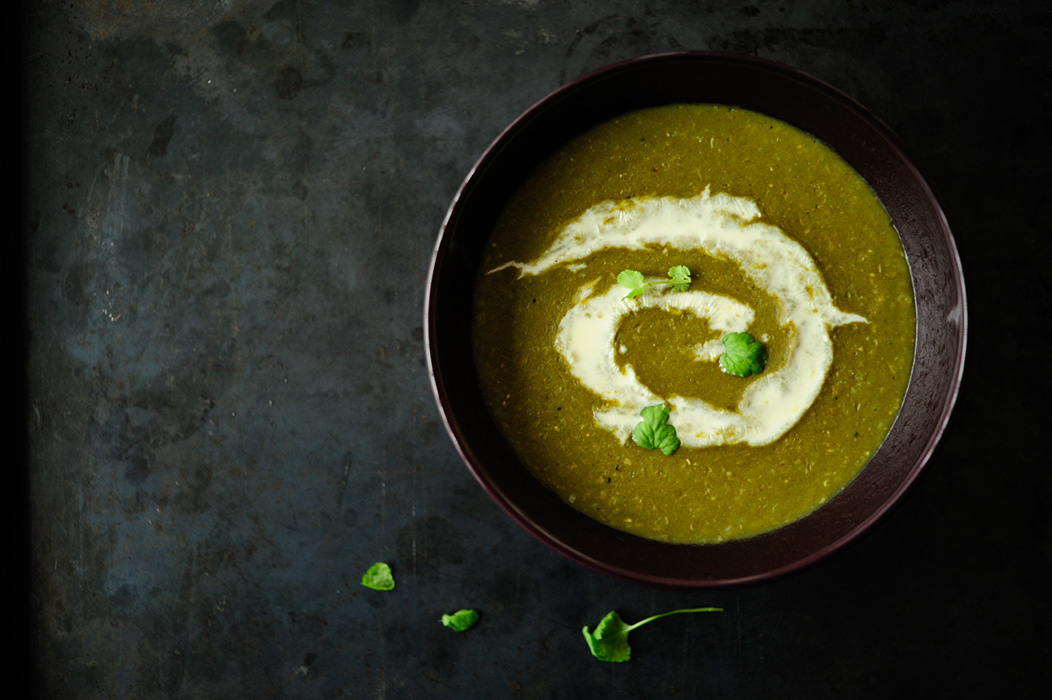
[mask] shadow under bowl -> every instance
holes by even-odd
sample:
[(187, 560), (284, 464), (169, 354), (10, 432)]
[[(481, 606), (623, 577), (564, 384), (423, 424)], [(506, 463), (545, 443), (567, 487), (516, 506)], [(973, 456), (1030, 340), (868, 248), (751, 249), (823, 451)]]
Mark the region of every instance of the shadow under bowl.
[[(598, 69), (554, 91), (520, 116), (495, 139), (469, 173), (451, 204), (434, 249), (425, 302), (426, 353), (436, 400), (457, 451), (482, 487), (522, 527), (556, 550), (579, 563), (620, 579), (666, 588), (702, 588), (755, 583), (793, 572), (832, 553), (871, 527), (894, 505), (918, 476), (941, 437), (955, 401), (963, 369), (966, 335), (966, 310), (963, 274), (950, 229), (937, 199), (888, 128), (854, 101), (823, 82), (786, 66), (759, 59), (712, 52), (683, 52), (642, 57)], [(829, 502), (802, 519), (767, 534), (713, 545), (670, 544), (644, 538), (607, 527), (569, 506), (531, 475), (494, 423), (478, 383), (471, 341), (474, 284), (484, 246), (504, 206), (534, 168), (566, 141), (615, 116), (643, 108), (674, 103), (714, 103), (742, 107), (776, 118), (818, 137), (863, 176), (882, 201), (900, 235), (911, 272), (917, 313), (916, 350), (909, 384), (900, 412), (883, 444), (857, 477)]]

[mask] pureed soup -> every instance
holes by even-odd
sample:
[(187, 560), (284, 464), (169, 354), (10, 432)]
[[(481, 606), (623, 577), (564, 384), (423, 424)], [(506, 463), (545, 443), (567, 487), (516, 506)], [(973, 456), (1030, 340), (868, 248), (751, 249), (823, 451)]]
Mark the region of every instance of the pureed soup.
[[(898, 236), (881, 202), (858, 174), (816, 138), (768, 116), (729, 106), (684, 104), (648, 109), (618, 117), (573, 140), (538, 167), (510, 201), (489, 240), (476, 285), (474, 347), (482, 387), (495, 420), (527, 468), (573, 507), (608, 525), (649, 538), (680, 543), (715, 543), (770, 531), (805, 516), (830, 499), (857, 475), (888, 434), (907, 386), (913, 356), (915, 318), (910, 274)], [(762, 372), (742, 378), (720, 370), (724, 335), (745, 332), (764, 344), (768, 360)], [(663, 404), (681, 445), (671, 455), (639, 446), (631, 435), (645, 407)], [(633, 298), (617, 278), (621, 270), (639, 270), (651, 284)], [(677, 265), (690, 269), (688, 289), (660, 282)]]

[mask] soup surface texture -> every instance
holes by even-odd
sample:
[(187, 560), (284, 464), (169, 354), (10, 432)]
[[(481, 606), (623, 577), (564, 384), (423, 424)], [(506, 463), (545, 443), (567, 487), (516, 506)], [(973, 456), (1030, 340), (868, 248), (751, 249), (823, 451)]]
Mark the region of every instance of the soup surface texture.
[[(743, 109), (718, 105), (674, 105), (633, 112), (601, 125), (566, 144), (532, 174), (508, 204), (489, 241), (476, 285), (474, 344), (482, 388), (496, 421), (529, 470), (573, 507), (610, 526), (649, 538), (682, 543), (713, 543), (761, 534), (799, 519), (825, 503), (854, 478), (882, 442), (894, 420), (908, 382), (913, 355), (915, 316), (909, 271), (896, 231), (878, 198), (860, 176), (826, 145), (783, 122)], [(720, 370), (723, 335), (746, 331), (765, 344), (769, 360), (761, 373), (741, 379)], [(670, 456), (637, 445), (631, 435), (643, 407), (665, 404), (681, 444)], [(636, 270), (656, 283), (674, 266), (687, 266), (692, 276), (687, 290), (658, 282), (631, 299), (616, 279), (622, 270)]]

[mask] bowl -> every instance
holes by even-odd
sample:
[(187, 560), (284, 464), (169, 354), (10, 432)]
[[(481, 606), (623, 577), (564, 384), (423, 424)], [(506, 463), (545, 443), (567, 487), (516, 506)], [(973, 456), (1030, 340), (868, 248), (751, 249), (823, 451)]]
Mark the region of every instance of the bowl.
[[(822, 81), (789, 67), (761, 59), (713, 52), (679, 52), (635, 58), (593, 71), (561, 87), (537, 102), (498, 135), (468, 174), (443, 220), (431, 261), (425, 301), (425, 345), (433, 392), (450, 437), (474, 478), (511, 518), (547, 545), (576, 562), (619, 579), (657, 587), (691, 589), (750, 584), (779, 577), (819, 561), (873, 527), (915, 482), (939, 441), (954, 405), (963, 369), (967, 328), (963, 274), (952, 235), (938, 200), (888, 128), (856, 102)], [(483, 248), (501, 210), (529, 173), (558, 146), (589, 128), (624, 113), (657, 105), (694, 102), (734, 105), (775, 117), (824, 141), (865, 178), (882, 201), (900, 235), (912, 276), (917, 317), (915, 354), (909, 383), (899, 414), (882, 445), (861, 472), (829, 502), (802, 519), (763, 535), (716, 544), (672, 544), (640, 537), (606, 526), (570, 507), (532, 475), (506, 441), (491, 416), (478, 383), (471, 342), (473, 290)]]

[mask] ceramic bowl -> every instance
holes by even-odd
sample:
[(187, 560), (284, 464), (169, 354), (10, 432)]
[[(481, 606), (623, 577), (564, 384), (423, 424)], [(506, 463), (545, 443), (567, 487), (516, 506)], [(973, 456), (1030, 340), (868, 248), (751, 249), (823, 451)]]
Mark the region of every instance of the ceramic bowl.
[[(507, 514), (543, 542), (577, 562), (618, 578), (665, 588), (701, 588), (755, 583), (796, 571), (836, 551), (874, 525), (900, 498), (921, 472), (944, 431), (958, 391), (965, 355), (966, 315), (964, 280), (951, 231), (936, 197), (889, 129), (853, 100), (821, 81), (786, 66), (754, 58), (707, 52), (687, 52), (649, 56), (618, 63), (587, 74), (544, 97), (500, 133), (465, 178), (441, 227), (430, 268), (425, 305), (426, 354), (436, 400), (454, 445), (479, 483)], [(879, 450), (856, 478), (830, 501), (805, 518), (767, 534), (713, 545), (670, 544), (643, 538), (608, 527), (571, 508), (532, 476), (494, 424), (478, 384), (471, 343), (474, 282), (485, 242), (508, 198), (540, 161), (568, 139), (619, 114), (651, 106), (688, 102), (736, 105), (780, 119), (823, 140), (865, 178), (883, 202), (899, 232), (911, 270), (917, 313), (916, 351), (909, 386), (896, 422)]]

